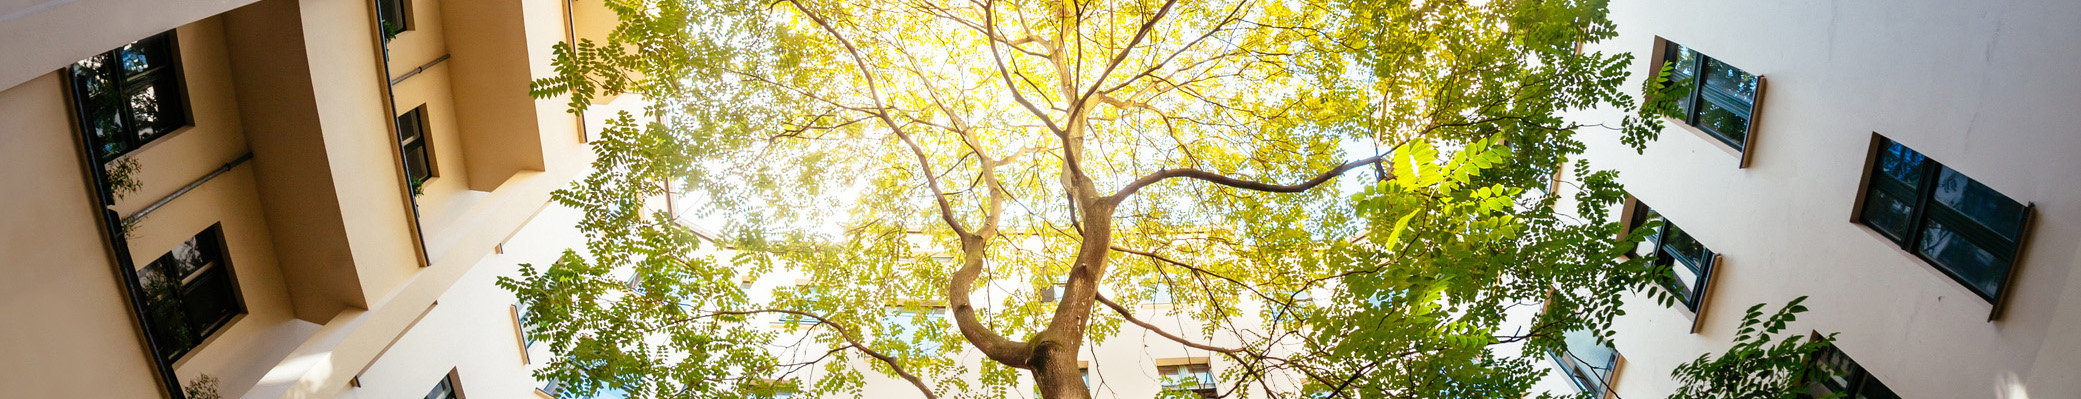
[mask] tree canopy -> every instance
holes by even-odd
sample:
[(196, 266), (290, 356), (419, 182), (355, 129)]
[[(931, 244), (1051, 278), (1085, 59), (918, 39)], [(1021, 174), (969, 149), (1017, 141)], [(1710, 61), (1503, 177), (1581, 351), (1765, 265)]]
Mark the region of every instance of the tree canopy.
[[(1650, 285), (1669, 269), (1618, 256), (1640, 238), (1603, 218), (1623, 195), (1612, 174), (1577, 159), (1587, 135), (1607, 135), (1638, 147), (1661, 128), (1655, 117), (1588, 123), (1568, 120), (1569, 112), (1597, 108), (1642, 109), (1624, 83), (1634, 56), (1580, 50), (1615, 34), (1601, 0), (1077, 2), (1023, 1), (605, 0), (622, 22), (605, 41), (558, 45), (555, 75), (534, 82), (537, 98), (568, 97), (575, 113), (603, 96), (632, 92), (651, 102), (640, 114), (620, 114), (595, 143), (596, 170), (554, 200), (585, 211), (586, 247), (499, 283), (529, 304), (530, 331), (559, 355), (545, 372), (579, 398), (607, 388), (643, 398), (768, 397), (782, 390), (827, 397), (856, 395), (869, 373), (901, 378), (927, 397), (1089, 397), (1076, 365), (1082, 349), (1138, 328), (1225, 359), (1219, 394), (1234, 397), (1522, 398), (1543, 372), (1535, 364), (1561, 345), (1560, 332), (1586, 330), (1605, 339), (1623, 293)], [(699, 233), (649, 205), (662, 195), (688, 195), (716, 234)], [(1134, 306), (1163, 296), (1199, 330), (1179, 331), (1147, 322)], [(807, 282), (768, 293), (748, 291), (742, 280), (792, 272)], [(776, 347), (812, 348), (811, 363), (779, 358)], [(1525, 307), (1544, 307), (1529, 320), (1510, 320)], [(943, 306), (950, 319), (922, 316)]]

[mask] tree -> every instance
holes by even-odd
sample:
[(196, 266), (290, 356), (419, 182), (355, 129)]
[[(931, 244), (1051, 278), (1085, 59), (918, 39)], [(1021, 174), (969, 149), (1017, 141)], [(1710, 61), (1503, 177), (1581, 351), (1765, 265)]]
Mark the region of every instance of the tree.
[[(557, 46), (557, 74), (534, 83), (537, 98), (567, 96), (575, 113), (603, 94), (635, 93), (653, 102), (641, 115), (620, 114), (595, 143), (597, 171), (553, 198), (586, 213), (584, 249), (499, 283), (530, 304), (531, 331), (560, 355), (546, 371), (575, 396), (612, 388), (639, 397), (756, 397), (790, 389), (821, 394), (857, 393), (865, 371), (903, 378), (925, 396), (1008, 397), (1022, 371), (1046, 398), (1088, 398), (1076, 364), (1080, 348), (1116, 336), (1130, 324), (1227, 359), (1222, 396), (1521, 398), (1540, 374), (1533, 363), (1560, 345), (1560, 331), (1590, 330), (1605, 341), (1622, 293), (1648, 286), (1670, 270), (1617, 256), (1640, 238), (1601, 218), (1622, 195), (1612, 174), (1574, 160), (1567, 199), (1549, 192), (1550, 179), (1583, 149), (1581, 134), (1612, 134), (1637, 147), (1661, 127), (1654, 118), (1630, 117), (1615, 127), (1570, 122), (1570, 110), (1639, 107), (1623, 86), (1632, 55), (1580, 51), (1580, 44), (1614, 36), (1601, 1), (1252, 1), (1192, 2), (607, 0), (622, 22), (605, 41)], [(672, 190), (701, 198), (700, 213), (727, 223), (707, 238), (644, 205)], [(1204, 328), (1171, 332), (1138, 317), (1129, 307), (1162, 292)], [(804, 273), (811, 284), (755, 296), (736, 282), (781, 269)], [(891, 306), (909, 310), (944, 305), (953, 319), (890, 323)], [(813, 346), (820, 362), (784, 362), (769, 345)], [(1506, 330), (1510, 308), (1545, 306), (1524, 328)], [(775, 332), (755, 322), (783, 316), (804, 326)], [(1298, 380), (1306, 393), (1273, 388), (1285, 379)], [(1059, 301), (1042, 301), (1039, 293), (1059, 284)], [(981, 361), (956, 361), (949, 353), (980, 353)], [(1233, 346), (1207, 343), (1216, 334), (1237, 338)], [(824, 367), (829, 373), (802, 379), (805, 367)]]
[(1771, 336), (1779, 334), (1807, 308), (1800, 304), (1808, 297), (1802, 296), (1792, 300), (1767, 317), (1761, 311), (1765, 304), (1757, 304), (1747, 309), (1735, 340), (1735, 345), (1717, 356), (1705, 355), (1677, 367), (1670, 373), (1682, 387), (1670, 399), (1795, 399), (1811, 397), (1840, 398), (1840, 393), (1823, 396), (1811, 396), (1806, 381), (1839, 375), (1843, 372), (1815, 362), (1814, 358), (1831, 346), (1836, 334), (1810, 337), (1798, 334), (1785, 335), (1783, 339), (1774, 341)]

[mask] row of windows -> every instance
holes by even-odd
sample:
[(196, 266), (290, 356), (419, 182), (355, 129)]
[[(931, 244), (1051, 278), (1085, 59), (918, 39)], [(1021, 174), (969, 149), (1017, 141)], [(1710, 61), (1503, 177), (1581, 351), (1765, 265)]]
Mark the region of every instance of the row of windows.
[[(1566, 332), (1563, 337), (1567, 349), (1549, 353), (1556, 365), (1556, 369), (1582, 392), (1587, 393), (1592, 398), (1612, 397), (1610, 384), (1622, 357), (1613, 348), (1599, 344), (1587, 330)], [(1894, 392), (1838, 348), (1830, 346), (1806, 361), (1823, 371), (1817, 379), (1809, 375), (1802, 384), (1808, 387), (1805, 397), (1811, 399), (1835, 398), (1874, 399), (1901, 399)]]
[[(96, 159), (104, 162), (116, 159), (190, 124), (175, 32), (168, 31), (77, 62), (68, 68), (76, 117), (89, 142)], [(427, 141), (427, 119), (423, 105), (396, 117), (397, 135), (405, 162), (404, 169), (416, 193), (420, 184), (437, 175)], [(401, 0), (384, 0), (393, 3)]]
[[(2030, 207), (1886, 137), (1875, 137), (1865, 184), (1859, 198), (1854, 220), (1924, 261), (1987, 301), (1998, 303), (2007, 288), (2029, 219)], [(1751, 141), (1756, 101), (1762, 79), (1683, 45), (1664, 41), (1661, 62), (1668, 70), (1677, 112), (1671, 116), (1746, 154)], [(1645, 204), (1635, 201), (1623, 217), (1628, 229), (1650, 228), (1644, 241), (1628, 253), (1635, 257), (1649, 256), (1655, 264), (1670, 266), (1674, 272), (1660, 283), (1693, 317), (1701, 307), (1720, 256), (1672, 221)], [(1833, 373), (1831, 377), (1809, 381), (1810, 397), (1899, 398), (1892, 391), (1839, 350), (1832, 348), (1810, 360)], [(1617, 364), (1617, 351), (1568, 335), (1568, 350), (1552, 354), (1559, 369), (1582, 389), (1601, 397), (1607, 391), (1611, 368)]]
[[(75, 120), (86, 145), (89, 158), (97, 162), (109, 162), (139, 150), (192, 124), (176, 32), (166, 31), (87, 58), (63, 68)], [(137, 267), (130, 283), (141, 311), (140, 321), (159, 361), (169, 364), (180, 360), (245, 311), (220, 227), (212, 225), (153, 260)], [(398, 117), (398, 135), (405, 159), (405, 169), (414, 186), (435, 175), (432, 159), (426, 144), (424, 106)], [(456, 395), (438, 389), (427, 398), (452, 398)], [(404, 14), (386, 13), (386, 28), (389, 18)], [(393, 5), (404, 0), (384, 0)]]
[[(2024, 233), (2029, 207), (1899, 143), (1880, 136), (1876, 143), (1855, 220), (1928, 263), (1987, 301), (1997, 302), (2006, 288)], [(1663, 41), (1662, 66), (1670, 71), (1671, 93), (1677, 96), (1677, 115), (1671, 115), (1737, 149), (1747, 151), (1761, 78), (1674, 42)], [(1711, 252), (1664, 219), (1665, 224), (1636, 255), (1656, 254), (1659, 262), (1676, 264), (1677, 277), (1666, 285), (1695, 312), (1713, 261)], [(1633, 226), (1661, 218), (1653, 210), (1644, 209), (1628, 217)]]

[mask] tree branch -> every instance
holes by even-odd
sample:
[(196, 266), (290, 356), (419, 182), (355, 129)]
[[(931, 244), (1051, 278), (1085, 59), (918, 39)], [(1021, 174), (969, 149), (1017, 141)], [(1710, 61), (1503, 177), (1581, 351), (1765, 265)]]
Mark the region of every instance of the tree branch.
[[(832, 330), (850, 346), (886, 364), (902, 378), (909, 382), (918, 389), (929, 399), (939, 399), (937, 395), (918, 377), (907, 371), (896, 359), (869, 348), (860, 342), (843, 328), (833, 326)], [(715, 315), (750, 315), (764, 313), (778, 313), (789, 314), (816, 319), (823, 325), (831, 325), (839, 325), (821, 316), (805, 312), (779, 309), (761, 309), (746, 311), (715, 311)]]
[(1097, 302), (1104, 304), (1119, 314), (1126, 320), (1136, 325), (1153, 332), (1165, 338), (1193, 348), (1229, 354), (1244, 353), (1244, 349), (1218, 347), (1194, 342), (1179, 336), (1174, 335), (1163, 330), (1159, 327), (1139, 319), (1128, 309), (1108, 299), (1102, 294), (1098, 294), (1094, 297)]
[(1322, 173), (1307, 181), (1291, 185), (1280, 185), (1239, 179), (1203, 170), (1187, 168), (1177, 169), (1165, 169), (1143, 177), (1129, 183), (1107, 200), (1111, 201), (1120, 201), (1132, 195), (1143, 187), (1172, 178), (1193, 178), (1229, 187), (1256, 191), (1280, 193), (1290, 193), (1306, 191), (1318, 186), (1350, 170), (1366, 165), (1380, 162), (1384, 156), (1378, 155), (1345, 163)]

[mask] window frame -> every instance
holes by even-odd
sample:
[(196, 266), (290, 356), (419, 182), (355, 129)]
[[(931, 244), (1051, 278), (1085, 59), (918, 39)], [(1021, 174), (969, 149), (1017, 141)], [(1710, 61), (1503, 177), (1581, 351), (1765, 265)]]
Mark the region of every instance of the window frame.
[[(386, 41), (404, 32), (415, 30), (412, 0), (374, 0), (374, 6), (377, 12), (378, 26)], [(392, 27), (386, 22), (391, 22), (391, 18), (395, 18), (396, 26)], [(386, 7), (385, 4), (394, 4), (394, 7)]]
[[(1555, 362), (1555, 371), (1561, 372), (1565, 378), (1581, 392), (1593, 394), (1593, 397), (1600, 398), (1610, 397), (1614, 390), (1612, 389), (1618, 375), (1617, 370), (1624, 366), (1624, 355), (1614, 348), (1606, 346), (1602, 348), (1612, 353), (1605, 361), (1604, 372), (1600, 375), (1594, 371), (1599, 368), (1576, 355), (1575, 350), (1567, 346), (1567, 340), (1563, 338), (1563, 345), (1558, 352), (1550, 349), (1547, 353), (1551, 360)], [(1577, 363), (1590, 370), (1588, 374), (1598, 376), (1592, 381), (1585, 381), (1586, 375), (1582, 374)], [(1591, 387), (1588, 382), (1596, 382), (1596, 387)]]
[[(426, 399), (467, 399), (467, 395), (463, 393), (456, 369), (450, 369), (429, 391), (424, 397)], [(443, 393), (444, 390), (447, 395), (443, 397), (436, 397), (437, 394)]]
[[(1827, 364), (1824, 359), (1834, 355), (1846, 362), (1849, 370), (1823, 370), (1830, 379), (1836, 379), (1836, 371), (1840, 371), (1843, 379), (1842, 391), (1830, 392), (1828, 394), (1843, 393), (1843, 398), (1865, 398), (1870, 392), (1864, 392), (1875, 384), (1895, 399), (1901, 398), (1897, 391), (1887, 386), (1879, 379), (1837, 346), (1830, 345), (1825, 349), (1812, 355), (1806, 362), (1813, 366), (1824, 368), (1834, 368), (1835, 366)], [(1825, 396), (1818, 393), (1826, 382), (1812, 380), (1813, 373), (1801, 377), (1799, 384), (1808, 387), (1805, 398), (1819, 398)]]
[(1662, 215), (1640, 200), (1629, 196), (1624, 211), (1627, 235), (1647, 222), (1650, 212), (1661, 218), (1662, 223), (1645, 243), (1655, 250), (1651, 254), (1640, 254), (1638, 246), (1627, 250), (1627, 257), (1653, 256), (1648, 261), (1657, 264), (1667, 264), (1688, 269), (1696, 276), (1695, 286), (1689, 287), (1690, 295), (1684, 295), (1670, 285), (1681, 280), (1666, 280), (1658, 282), (1657, 287), (1678, 298), (1677, 302), (1684, 306), (1679, 309), (1692, 319), (1691, 333), (1698, 333), (1698, 316), (1707, 309), (1707, 296), (1724, 259), (1723, 254), (1701, 243), (1697, 244), (1704, 253), (1702, 259), (1692, 260), (1687, 257), (1667, 255), (1669, 248), (1666, 242), (1670, 229), (1674, 228), (1694, 242), (1698, 241), (1696, 236), (1676, 226), (1666, 215)]
[[(1935, 197), (1940, 185), (1939, 178), (1947, 170), (1971, 184), (1985, 185), (1977, 180), (1907, 145), (1874, 132), (1863, 172), (1864, 176), (1858, 192), (1850, 220), (1929, 266), (1970, 292), (1994, 305), (1989, 320), (1998, 319), (2020, 268), (2036, 220), (2035, 203), (2018, 200), (1990, 187), (1989, 191), (2020, 206), (2013, 240), (1970, 216), (1937, 202)], [(1977, 285), (1948, 266), (1921, 250), (1931, 223), (1943, 225), (1966, 242), (1986, 251), (2005, 263), (2003, 274), (1995, 283), (1995, 292), (1982, 292)], [(1871, 221), (1868, 214), (1874, 205), (1874, 193), (1904, 198), (1911, 208), (1907, 214), (1903, 233), (1896, 233)], [(1882, 158), (1891, 145), (1895, 145), (1922, 158), (1915, 171), (1919, 184), (1911, 185), (1880, 172)]]
[[(1669, 84), (1677, 84), (1677, 74), (1686, 73), (1691, 76), (1693, 87), (1680, 99), (1676, 99), (1679, 114), (1666, 116), (1695, 131), (1713, 139), (1738, 155), (1738, 168), (1750, 167), (1751, 156), (1749, 149), (1755, 146), (1760, 118), (1768, 82), (1766, 76), (1754, 73), (1705, 54), (1692, 47), (1682, 45), (1666, 38), (1656, 37), (1655, 41), (1653, 69), (1647, 72), (1651, 79), (1657, 79), (1665, 66), (1673, 68)], [(1704, 82), (1707, 65), (1714, 62), (1752, 77), (1755, 82), (1752, 96), (1748, 100), (1748, 106), (1739, 113), (1746, 121), (1743, 138), (1736, 141), (1718, 130), (1699, 124), (1702, 106), (1709, 102), (1719, 108), (1735, 111), (1724, 101), (1740, 98), (1730, 93), (1708, 87)], [(1685, 51), (1694, 55), (1695, 63), (1686, 71), (1676, 70), (1677, 57)], [(1729, 98), (1707, 98), (1707, 90)]]
[[(164, 347), (159, 349), (165, 357), (157, 360), (170, 364), (176, 363), (205, 345), (248, 311), (221, 228), (221, 223), (215, 223), (178, 244), (173, 249), (138, 268), (136, 278), (129, 281), (138, 292), (148, 294), (139, 302), (151, 313), (156, 313), (161, 301), (153, 292), (160, 289), (147, 286), (142, 280), (148, 278), (147, 269), (160, 276), (167, 276), (166, 264), (174, 255), (173, 251), (191, 242), (208, 243), (210, 248), (200, 248), (202, 254), (213, 258), (210, 263), (181, 275), (175, 284), (171, 306), (181, 320), (186, 321), (192, 317), (188, 303), (207, 283), (204, 279), (216, 279), (225, 285), (222, 289), (229, 292), (216, 293), (229, 302), (224, 314), (201, 324), (198, 328), (191, 320), (186, 328), (191, 336), (186, 338), (161, 336), (162, 329), (175, 327), (160, 324), (168, 321), (149, 314), (142, 315), (150, 324), (144, 333), (154, 335), (154, 342)], [(175, 338), (188, 340), (186, 348), (172, 348), (180, 341)]]
[[(1218, 398), (1218, 377), (1214, 373), (1210, 363), (1202, 362), (1194, 362), (1156, 366), (1161, 392), (1192, 392), (1207, 398)], [(1181, 376), (1194, 379), (1193, 384), (1189, 385), (1185, 384), (1182, 379), (1172, 379)], [(1204, 381), (1200, 381), (1202, 375), (1206, 377)], [(1171, 373), (1177, 369), (1180, 373)]]
[[(888, 314), (884, 315), (881, 321), (886, 332), (893, 333), (896, 326), (904, 329), (903, 334), (914, 336), (924, 329), (929, 327), (927, 323), (935, 321), (946, 322), (951, 314), (950, 309), (943, 306), (929, 306), (919, 307), (896, 305), (888, 307)], [(932, 340), (925, 340), (913, 348), (925, 354), (938, 353), (942, 348), (938, 341)], [(897, 341), (908, 343), (908, 337), (897, 336)]]
[[(109, 162), (139, 151), (164, 138), (186, 131), (194, 122), (187, 87), (180, 43), (176, 30), (169, 30), (140, 39), (76, 62), (63, 68), (69, 98), (67, 103), (72, 109), (78, 129), (91, 148), (90, 154), (98, 163)], [(94, 75), (103, 76), (112, 87), (115, 104), (108, 111), (116, 124), (114, 140), (104, 140), (96, 134), (95, 121), (97, 116), (88, 87), (81, 79)], [(135, 93), (147, 89), (153, 90), (160, 122), (150, 128), (155, 130), (149, 138), (139, 138), (141, 129), (134, 119), (135, 108), (125, 102)], [(144, 71), (132, 72), (119, 66), (125, 49), (140, 44), (163, 46), (165, 65), (154, 66)], [(85, 74), (81, 64), (96, 57), (106, 57), (105, 70)], [(109, 151), (109, 144), (120, 144), (121, 149)]]
[[(420, 194), (425, 184), (440, 176), (436, 157), (430, 143), (431, 139), (425, 103), (396, 116), (396, 136), (404, 176), (416, 195)], [(415, 155), (425, 169), (422, 177), (415, 176), (412, 166)], [(407, 136), (407, 130), (412, 130), (413, 135)], [(418, 183), (412, 184), (413, 179), (418, 179)]]

